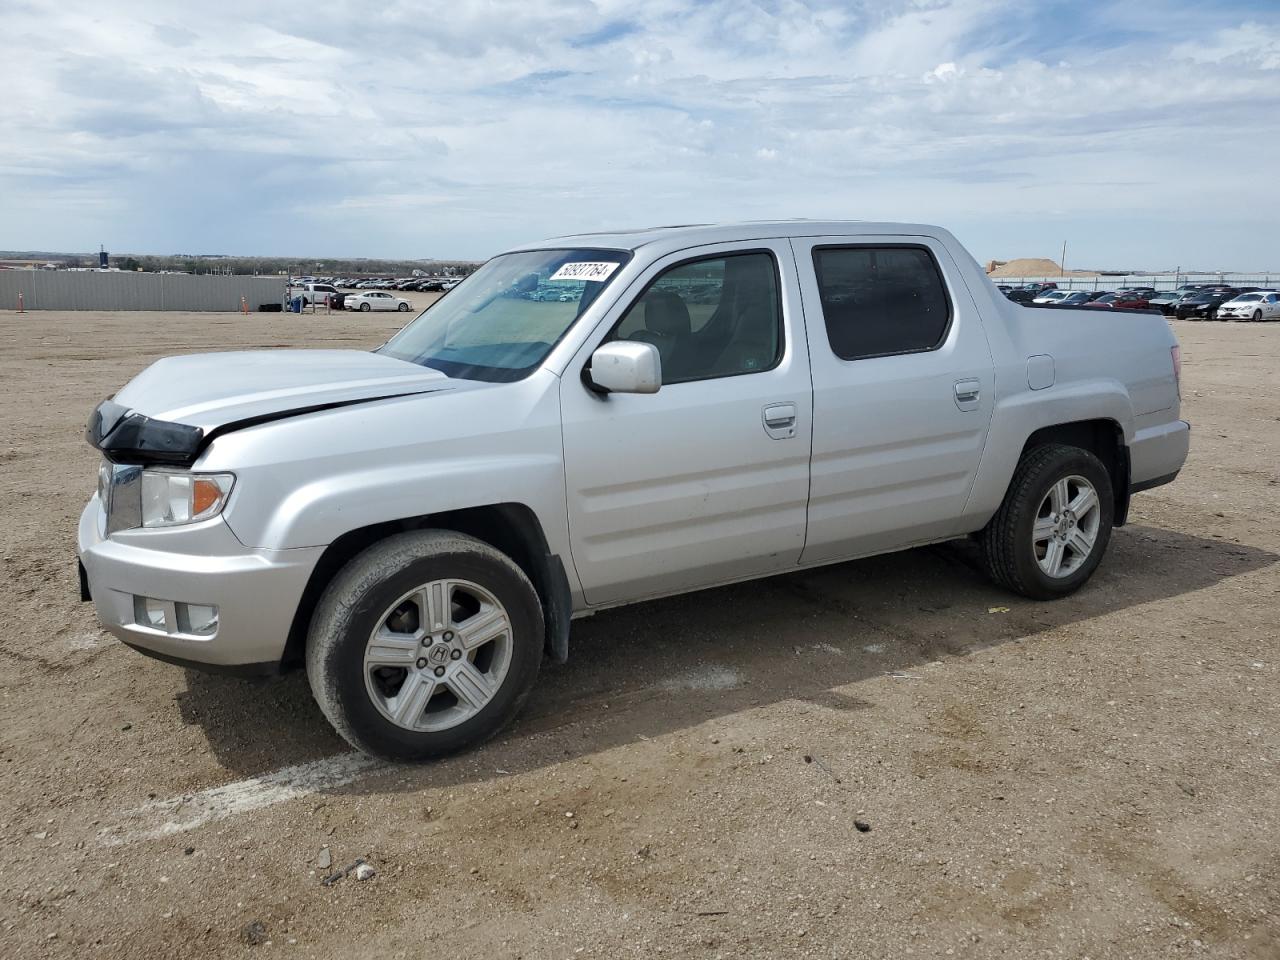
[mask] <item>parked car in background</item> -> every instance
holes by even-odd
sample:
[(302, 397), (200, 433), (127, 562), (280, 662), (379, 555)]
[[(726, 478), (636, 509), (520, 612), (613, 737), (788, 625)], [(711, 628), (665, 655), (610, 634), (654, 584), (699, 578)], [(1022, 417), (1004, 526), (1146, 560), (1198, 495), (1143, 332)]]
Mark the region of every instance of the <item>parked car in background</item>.
[(304, 305), (317, 304), (324, 304), (327, 299), (331, 306), (338, 307), (337, 301), (341, 295), (338, 289), (331, 283), (314, 282), (302, 284), (300, 288), (296, 288), (291, 292), (291, 296), (301, 297)]
[(1219, 306), (1217, 310), (1217, 318), (1224, 320), (1251, 320), (1255, 321), (1280, 319), (1280, 293), (1272, 291), (1249, 291), (1241, 294)]
[(1178, 295), (1169, 305), (1160, 307), (1161, 311), (1167, 316), (1171, 317), (1176, 316), (1177, 305), (1199, 296), (1204, 292), (1198, 288), (1191, 290), (1187, 290)]
[(1065, 298), (1070, 291), (1058, 289), (1052, 289), (1043, 291), (1032, 299), (1032, 303), (1037, 305), (1050, 304)]
[(344, 305), (345, 309), (364, 312), (375, 311), (394, 311), (407, 312), (412, 309), (412, 303), (404, 298), (396, 297), (384, 291), (369, 291), (347, 296)]
[(1097, 308), (1140, 310), (1151, 309), (1148, 296), (1143, 293), (1128, 293), (1114, 292), (1104, 294), (1085, 304), (1086, 307)]
[(1159, 291), (1148, 301), (1149, 305), (1167, 315), (1171, 313), (1174, 305), (1178, 300), (1195, 292), (1191, 289), (1180, 288), (1172, 291)]
[(1057, 284), (1053, 282), (1035, 282), (1021, 285), (1010, 290), (1006, 295), (1009, 300), (1025, 305), (1030, 304), (1034, 298), (1040, 295), (1045, 291), (1057, 288)]
[(1174, 314), (1178, 319), (1189, 320), (1216, 320), (1218, 308), (1244, 291), (1232, 288), (1227, 289), (1202, 290), (1189, 297), (1179, 301), (1175, 308)]
[(1104, 295), (1104, 292), (1090, 291), (1072, 291), (1065, 293), (1067, 294), (1055, 302), (1057, 306), (1083, 306)]

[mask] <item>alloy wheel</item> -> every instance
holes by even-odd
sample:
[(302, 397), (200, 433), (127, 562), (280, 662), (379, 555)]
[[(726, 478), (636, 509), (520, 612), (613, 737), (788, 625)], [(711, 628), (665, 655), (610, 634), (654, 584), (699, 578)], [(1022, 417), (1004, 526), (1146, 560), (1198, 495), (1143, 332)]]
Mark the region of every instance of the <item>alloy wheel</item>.
[(1101, 511), (1097, 492), (1091, 482), (1078, 474), (1057, 480), (1045, 495), (1037, 511), (1032, 531), (1033, 551), (1041, 570), (1048, 576), (1058, 579), (1070, 576), (1083, 565), (1094, 549), (1101, 519)]
[(436, 580), (418, 587), (402, 596), (383, 613), (367, 644), (363, 660), (366, 691), (374, 705), (387, 720), (404, 729), (416, 732), (444, 731), (470, 719), (486, 707), (500, 689), (510, 667), (512, 656), (512, 625), (507, 611), (496, 597), (482, 586), (466, 580)]

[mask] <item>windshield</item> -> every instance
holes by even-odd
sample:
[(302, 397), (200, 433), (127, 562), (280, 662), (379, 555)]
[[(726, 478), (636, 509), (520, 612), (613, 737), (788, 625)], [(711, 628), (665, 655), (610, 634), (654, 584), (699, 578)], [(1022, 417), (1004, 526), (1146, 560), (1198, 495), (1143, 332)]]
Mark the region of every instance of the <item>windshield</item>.
[(524, 378), (537, 368), (580, 315), (586, 310), (631, 255), (628, 251), (593, 249), (533, 250), (503, 255), (490, 260), (376, 351), (441, 371), (451, 377), (506, 383)]
[(1263, 299), (1261, 294), (1252, 293), (1248, 294), (1243, 294), (1235, 298), (1234, 302), (1248, 302), (1259, 301)]

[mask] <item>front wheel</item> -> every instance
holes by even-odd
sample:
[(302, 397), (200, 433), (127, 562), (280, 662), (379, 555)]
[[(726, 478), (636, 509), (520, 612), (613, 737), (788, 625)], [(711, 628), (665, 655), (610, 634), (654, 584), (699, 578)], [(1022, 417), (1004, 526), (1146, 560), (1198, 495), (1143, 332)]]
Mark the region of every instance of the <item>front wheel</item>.
[(408, 312), (410, 308), (409, 303), (400, 303), (397, 309), (401, 312)]
[(356, 748), (391, 761), (418, 761), (466, 749), (491, 737), (514, 717), (526, 700), (539, 670), (543, 647), (543, 620), (538, 596), (524, 573), (509, 557), (479, 540), (449, 531), (421, 531), (395, 535), (365, 550), (342, 568), (321, 598), (309, 632), (306, 655), (307, 674), (314, 697), (335, 729)]
[(1263, 316), (1262, 311), (1259, 309), (1253, 313), (1252, 320), (1255, 322), (1260, 322)]
[(1075, 592), (1093, 575), (1105, 551), (1112, 529), (1114, 509), (1111, 480), (1105, 465), (1090, 451), (1061, 444), (1047, 444), (1027, 453), (1017, 468), (1001, 507), (979, 537), (987, 572), (998, 584), (1032, 599), (1054, 599)]

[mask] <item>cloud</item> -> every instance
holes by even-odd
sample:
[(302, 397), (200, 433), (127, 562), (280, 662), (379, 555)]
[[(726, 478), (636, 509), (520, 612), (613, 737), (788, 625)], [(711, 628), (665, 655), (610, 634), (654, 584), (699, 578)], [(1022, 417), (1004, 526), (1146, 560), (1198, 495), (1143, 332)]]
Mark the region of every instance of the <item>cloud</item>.
[(537, 236), (648, 223), (792, 216), (915, 219), (950, 225), (980, 258), (1045, 254), (1069, 237), (1073, 250), (1096, 265), (1194, 263), (1247, 269), (1266, 267), (1277, 206), (1263, 191), (1280, 145), (1280, 12), (1266, 0), (1207, 8), (1186, 0), (1152, 0), (1139, 25), (1119, 2), (1025, 4), (1014, 0), (711, 0), (707, 2), (560, 0), (455, 5), (445, 17), (408, 4), (224, 0), (216, 18), (190, 16), (181, 5), (143, 0), (113, 6), (71, 0), (55, 6), (16, 4), (6, 12), (7, 54), (0, 67), (0, 247), (86, 249), (102, 241), (119, 250), (215, 249), (261, 253), (484, 256)]

